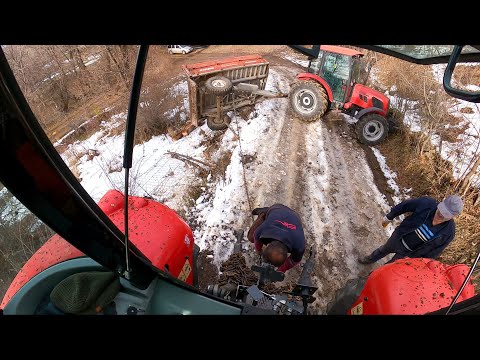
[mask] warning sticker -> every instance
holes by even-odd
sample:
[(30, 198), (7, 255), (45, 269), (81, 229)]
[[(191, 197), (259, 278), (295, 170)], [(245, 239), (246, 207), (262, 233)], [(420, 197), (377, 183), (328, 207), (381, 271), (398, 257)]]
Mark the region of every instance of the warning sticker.
[(179, 280), (184, 281), (187, 279), (192, 270), (192, 269), (188, 260), (187, 258), (186, 261), (178, 277)]
[(354, 315), (362, 315), (363, 313), (363, 302), (360, 303), (351, 309), (351, 314)]

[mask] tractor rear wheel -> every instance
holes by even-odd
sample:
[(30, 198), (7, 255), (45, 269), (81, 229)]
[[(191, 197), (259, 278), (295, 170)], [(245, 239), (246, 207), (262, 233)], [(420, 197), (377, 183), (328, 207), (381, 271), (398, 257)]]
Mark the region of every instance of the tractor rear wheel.
[(358, 298), (360, 294), (363, 289), (367, 279), (363, 278), (357, 278), (348, 280), (345, 286), (341, 288), (336, 291), (335, 298), (332, 302), (328, 303), (326, 311), (327, 315), (347, 315), (347, 313)]
[(216, 76), (209, 78), (205, 83), (205, 89), (207, 93), (212, 94), (217, 96), (221, 96), (225, 95), (230, 92), (233, 86), (231, 80), (225, 77), (221, 76)]
[(328, 99), (326, 91), (320, 83), (312, 80), (308, 80), (304, 81), (300, 81), (293, 85), (289, 94), (290, 104), (295, 114), (301, 119), (308, 122), (312, 122), (321, 118), (327, 110), (328, 104)]
[(207, 125), (210, 129), (215, 130), (224, 130), (228, 128), (228, 125), (231, 121), (230, 117), (227, 115), (222, 116), (220, 119), (216, 117), (208, 117), (207, 120)]
[(357, 135), (360, 142), (366, 145), (371, 146), (376, 145), (382, 142), (385, 138), (387, 136), (389, 127), (386, 118), (376, 113), (368, 113), (370, 114), (363, 115), (358, 121), (355, 126)]

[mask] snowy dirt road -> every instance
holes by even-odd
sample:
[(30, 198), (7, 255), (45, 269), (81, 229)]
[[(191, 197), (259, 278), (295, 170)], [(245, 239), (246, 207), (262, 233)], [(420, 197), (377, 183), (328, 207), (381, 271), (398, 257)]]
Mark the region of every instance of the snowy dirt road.
[[(296, 210), (301, 215), (307, 241), (307, 249), (304, 260), (308, 257), (308, 248), (313, 245), (317, 251), (314, 282), (318, 288), (314, 305), (323, 314), (327, 305), (334, 297), (336, 290), (343, 286), (347, 280), (366, 275), (374, 268), (357, 263), (358, 256), (367, 254), (386, 240), (387, 233), (380, 225), (381, 219), (388, 206), (374, 183), (373, 175), (365, 159), (365, 153), (356, 140), (345, 135), (349, 128), (342, 116), (327, 116), (321, 121), (310, 123), (303, 122), (295, 118), (288, 108), (288, 98), (271, 100), (258, 105), (248, 121), (240, 129), (240, 139), (244, 157), (249, 161), (244, 161), (249, 198), (252, 208), (282, 203)], [(231, 164), (226, 175), (226, 183), (221, 190), (217, 187), (210, 203), (197, 214), (199, 221), (195, 236), (203, 248), (212, 249), (217, 266), (231, 253), (234, 239), (231, 229), (245, 229), (245, 235), (252, 222), (247, 199), (240, 160), (240, 145), (233, 149)], [(295, 70), (287, 67), (280, 66), (272, 68), (273, 88), (288, 92), (290, 81), (294, 78)], [(284, 282), (297, 280), (302, 268), (298, 266), (286, 273)], [(252, 262), (253, 246), (248, 242), (246, 255)], [(219, 216), (225, 220), (220, 227), (217, 220)]]

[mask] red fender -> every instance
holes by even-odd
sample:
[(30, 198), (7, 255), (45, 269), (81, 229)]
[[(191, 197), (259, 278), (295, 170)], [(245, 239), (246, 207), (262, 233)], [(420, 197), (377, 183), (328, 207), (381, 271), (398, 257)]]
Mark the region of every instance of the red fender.
[[(360, 295), (348, 312), (348, 314), (398, 314), (423, 314), (435, 311), (448, 306), (459, 290), (469, 271), (469, 267), (463, 264), (449, 266), (432, 259), (418, 258), (404, 258), (378, 268), (371, 273)], [(474, 285), (470, 280), (459, 297), (458, 303), (475, 295)]]
[(333, 95), (330, 87), (326, 81), (325, 79), (314, 74), (310, 73), (301, 73), (296, 76), (300, 80), (314, 80), (322, 84), (322, 85), (325, 89), (327, 93), (330, 103), (333, 102)]

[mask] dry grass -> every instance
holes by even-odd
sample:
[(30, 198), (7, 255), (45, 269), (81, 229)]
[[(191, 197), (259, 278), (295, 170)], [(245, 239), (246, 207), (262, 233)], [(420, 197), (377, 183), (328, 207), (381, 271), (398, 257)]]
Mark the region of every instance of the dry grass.
[(469, 66), (458, 64), (455, 68), (453, 75), (453, 80), (462, 87), (469, 85), (473, 85), (480, 86), (480, 66)]
[[(140, 144), (149, 140), (154, 136), (168, 133), (168, 129), (180, 123), (179, 113), (176, 113), (177, 116), (170, 118), (166, 113), (170, 106), (168, 105), (174, 103), (175, 99), (165, 99), (165, 91), (156, 86), (149, 88), (148, 94), (145, 94), (140, 98), (143, 106), (138, 109), (135, 140), (135, 144)], [(178, 103), (184, 99), (178, 99)]]
[(378, 146), (381, 152), (386, 156), (388, 165), (391, 169), (397, 173), (397, 183), (404, 188), (412, 188), (411, 196), (416, 197), (424, 195), (432, 195), (430, 188), (430, 184), (428, 180), (428, 175), (420, 164), (417, 157), (414, 152), (415, 147), (411, 139), (406, 132), (399, 132), (388, 136), (388, 140)]

